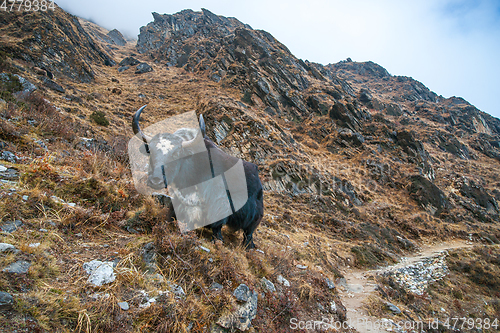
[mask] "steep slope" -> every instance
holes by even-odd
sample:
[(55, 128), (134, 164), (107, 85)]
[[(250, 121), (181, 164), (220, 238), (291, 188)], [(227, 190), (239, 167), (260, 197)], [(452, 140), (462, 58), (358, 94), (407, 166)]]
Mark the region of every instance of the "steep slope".
[[(13, 296), (13, 302), (0, 312), (0, 325), (8, 331), (225, 332), (248, 327), (248, 331), (289, 331), (293, 318), (311, 323), (326, 318), (340, 325), (347, 317), (340, 291), (350, 292), (343, 278), (354, 270), (386, 265), (397, 261), (429, 243), (459, 238), (479, 245), (439, 259), (441, 280), (418, 281), (429, 285), (421, 296), (398, 284), (401, 275), (376, 277), (377, 293), (364, 308), (372, 315), (395, 323), (402, 320), (476, 316), (500, 317), (498, 263), (499, 223), (498, 121), (459, 98), (444, 99), (411, 78), (392, 76), (378, 64), (347, 61), (326, 66), (298, 59), (268, 32), (255, 30), (233, 18), (188, 10), (171, 15), (153, 14), (154, 21), (142, 28), (136, 45), (110, 44), (105, 29), (85, 22), (79, 27), (75, 18), (60, 10), (30, 18), (39, 24), (32, 29), (54, 29), (38, 43), (22, 28), (28, 14), (13, 14), (3, 27), (0, 47), (9, 54), (1, 59), (0, 144), (0, 226), (11, 233), (0, 234), (0, 242), (12, 244), (0, 258), (0, 268), (31, 265), (26, 273), (0, 272), (0, 288)], [(265, 191), (265, 216), (254, 237), (258, 250), (246, 251), (239, 246), (242, 236), (223, 229), (225, 244), (210, 242), (210, 231), (199, 230), (181, 235), (176, 223), (165, 223), (167, 212), (159, 203), (136, 192), (132, 184), (125, 144), (132, 135), (130, 116), (143, 104), (149, 104), (140, 122), (145, 126), (191, 109), (205, 116), (209, 136), (227, 152), (258, 164)], [(99, 287), (90, 284), (87, 271), (93, 260), (105, 261), (116, 279)], [(36, 68), (48, 62), (62, 91), (46, 85), (46, 75)], [(106, 66), (104, 50), (108, 49), (122, 65)], [(149, 63), (151, 71), (137, 72), (138, 63)], [(87, 74), (79, 77), (78, 66), (83, 65)], [(54, 49), (61, 58), (46, 56)], [(394, 312), (388, 302), (402, 310)]]
[(113, 59), (87, 34), (79, 23), (78, 18), (65, 12), (56, 6), (56, 10), (38, 11), (9, 11), (3, 12), (0, 18), (0, 50), (7, 56), (26, 61), (38, 67), (54, 73), (60, 74), (82, 82), (90, 82), (94, 76), (92, 64), (111, 66), (115, 64)]

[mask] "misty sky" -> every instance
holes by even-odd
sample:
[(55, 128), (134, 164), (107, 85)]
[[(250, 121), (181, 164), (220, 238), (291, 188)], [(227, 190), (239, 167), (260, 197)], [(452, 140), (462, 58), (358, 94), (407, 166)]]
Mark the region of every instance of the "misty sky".
[(421, 0), (417, 1), (403, 0), (301, 0), (257, 0), (245, 2), (222, 0), (206, 1), (148, 0), (136, 1), (126, 0), (118, 1), (96, 0), (77, 1), (73, 0), (55, 0), (58, 5), (71, 13), (93, 21), (108, 29), (116, 28), (126, 35), (137, 37), (140, 27), (153, 20), (151, 12), (172, 14), (183, 9), (199, 10), (204, 7), (216, 14), (235, 17), (257, 29), (266, 30), (287, 46), (294, 55), (302, 59), (325, 64), (338, 62), (349, 57), (354, 61), (373, 61), (384, 67), (393, 75), (410, 76), (420, 81), (433, 91), (445, 97), (461, 96), (480, 109), (500, 118), (500, 107), (497, 100), (500, 96), (500, 0)]

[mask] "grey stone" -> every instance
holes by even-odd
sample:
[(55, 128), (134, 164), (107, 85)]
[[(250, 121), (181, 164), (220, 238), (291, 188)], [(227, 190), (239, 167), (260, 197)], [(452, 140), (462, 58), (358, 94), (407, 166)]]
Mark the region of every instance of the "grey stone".
[(275, 292), (276, 290), (276, 289), (273, 283), (269, 280), (264, 277), (261, 280), (262, 283), (267, 290), (271, 292)]
[(7, 309), (11, 308), (13, 304), (13, 296), (8, 293), (0, 291), (0, 309), (4, 310)]
[(126, 301), (122, 302), (118, 302), (118, 306), (123, 310), (125, 311), (129, 310), (130, 307), (129, 306), (128, 302), (124, 302)]
[(241, 331), (245, 331), (251, 326), (251, 322), (255, 317), (257, 313), (257, 306), (258, 296), (256, 291), (253, 291), (247, 302), (241, 305), (239, 305), (235, 312), (227, 315), (222, 316), (217, 322), (217, 324), (224, 328), (232, 330), (236, 328)]
[(318, 309), (321, 311), (325, 311), (325, 309), (322, 304), (318, 303), (317, 302)]
[(109, 31), (108, 34), (107, 34), (116, 45), (122, 46), (126, 45), (126, 42), (121, 32), (116, 29)]
[(132, 57), (125, 57), (119, 64), (119, 66), (123, 67), (128, 66), (134, 66), (140, 64), (140, 61)]
[(329, 289), (334, 289), (336, 286), (335, 285), (330, 279), (326, 278), (325, 281)]
[(282, 275), (278, 275), (277, 280), (280, 283), (286, 287), (290, 287), (290, 285), (289, 281), (285, 279)]
[(118, 68), (118, 72), (120, 73), (130, 68), (130, 66), (122, 66)]
[(32, 92), (38, 88), (32, 83), (26, 79), (16, 74), (14, 74), (19, 80), (23, 88), (23, 91), (26, 92)]
[(116, 276), (113, 269), (114, 263), (110, 261), (104, 262), (97, 260), (93, 260), (83, 264), (83, 268), (86, 273), (90, 275), (87, 281), (89, 283), (99, 287), (105, 284), (113, 282), (116, 278)]
[(3, 232), (10, 233), (14, 232), (15, 231), (24, 224), (19, 220), (14, 220), (16, 221), (8, 221), (1, 225), (0, 228)]
[(142, 257), (144, 262), (146, 266), (146, 268), (149, 273), (154, 273), (156, 270), (156, 253), (154, 245), (154, 243), (152, 242), (146, 244), (142, 250)]
[(205, 247), (200, 245), (199, 247), (201, 247), (199, 248), (208, 253), (211, 252), (209, 251), (211, 250)]
[(335, 313), (337, 310), (337, 306), (335, 302), (336, 301), (331, 301), (330, 306), (331, 311)]
[(222, 288), (224, 287), (220, 284), (215, 282), (210, 286), (210, 290), (214, 290), (216, 291), (224, 289)]
[(45, 86), (52, 90), (62, 93), (65, 93), (65, 89), (60, 85), (46, 77), (43, 77), (43, 81)]
[(257, 87), (262, 94), (265, 95), (269, 94), (270, 90), (269, 84), (268, 83), (264, 78), (260, 78), (257, 82)]
[(176, 284), (169, 281), (170, 282), (167, 282), (168, 285), (170, 290), (177, 296), (183, 298), (186, 296), (186, 295), (182, 287)]
[(140, 63), (136, 68), (135, 74), (141, 74), (153, 71), (152, 67), (149, 64), (145, 63)]
[(244, 284), (241, 284), (234, 290), (233, 295), (237, 300), (243, 302), (247, 302), (251, 296), (252, 295), (251, 292), (248, 287)]
[(5, 268), (3, 270), (4, 272), (18, 274), (26, 274), (28, 271), (31, 265), (32, 264), (26, 261), (19, 260), (9, 265)]
[(16, 163), (18, 158), (17, 157), (16, 155), (9, 151), (3, 151), (0, 156), (0, 159), (5, 160), (11, 163)]
[(7, 168), (3, 166), (0, 166), (0, 177), (1, 179), (12, 180), (16, 180), (19, 178), (19, 174), (17, 170), (13, 168)]
[(0, 243), (0, 253), (9, 252), (13, 252), (15, 253), (19, 251), (19, 250), (16, 249), (16, 247), (10, 244), (6, 243)]
[(401, 310), (395, 305), (391, 303), (386, 303), (387, 308), (393, 312), (395, 314), (400, 314), (401, 312)]

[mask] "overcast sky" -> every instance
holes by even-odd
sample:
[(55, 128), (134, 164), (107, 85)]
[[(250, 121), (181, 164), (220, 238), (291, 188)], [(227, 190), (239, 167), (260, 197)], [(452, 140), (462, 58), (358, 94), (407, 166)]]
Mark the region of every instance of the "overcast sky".
[(433, 91), (445, 97), (461, 96), (480, 109), (500, 118), (500, 0), (329, 0), (258, 0), (243, 2), (232, 0), (199, 1), (183, 0), (148, 0), (136, 1), (126, 0), (118, 1), (96, 0), (77, 1), (73, 0), (55, 0), (58, 5), (71, 13), (93, 21), (108, 29), (116, 28), (126, 35), (137, 37), (140, 27), (153, 20), (151, 12), (172, 14), (184, 9), (199, 10), (204, 7), (216, 14), (235, 17), (244, 23), (250, 24), (253, 28), (266, 30), (287, 46), (294, 55), (302, 59), (325, 64), (338, 62), (349, 57), (354, 61), (373, 61), (384, 67), (393, 75), (410, 76), (420, 81)]

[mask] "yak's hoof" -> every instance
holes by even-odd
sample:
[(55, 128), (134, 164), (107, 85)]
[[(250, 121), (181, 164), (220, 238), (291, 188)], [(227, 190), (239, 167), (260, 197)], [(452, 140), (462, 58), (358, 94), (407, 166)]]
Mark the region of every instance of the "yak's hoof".
[(244, 248), (247, 250), (254, 249), (256, 248), (253, 242), (251, 242), (247, 244), (244, 244)]

